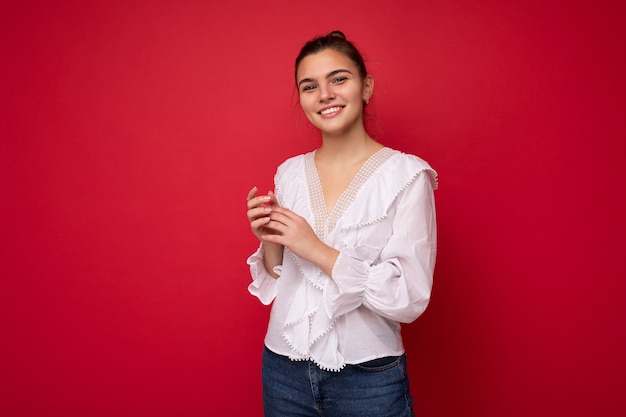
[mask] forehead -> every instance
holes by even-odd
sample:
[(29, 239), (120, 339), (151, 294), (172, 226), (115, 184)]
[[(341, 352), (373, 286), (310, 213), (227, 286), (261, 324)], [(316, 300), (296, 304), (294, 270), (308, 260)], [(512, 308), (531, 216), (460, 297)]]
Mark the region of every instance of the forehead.
[(297, 79), (299, 80), (303, 78), (322, 78), (332, 71), (339, 69), (347, 69), (354, 74), (358, 74), (355, 64), (345, 55), (332, 49), (326, 49), (317, 53), (306, 56), (300, 63), (297, 70)]

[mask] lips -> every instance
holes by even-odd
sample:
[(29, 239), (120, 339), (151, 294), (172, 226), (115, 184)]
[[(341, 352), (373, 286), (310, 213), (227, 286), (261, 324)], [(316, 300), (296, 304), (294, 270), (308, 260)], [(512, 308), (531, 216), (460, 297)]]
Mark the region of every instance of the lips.
[(326, 116), (331, 115), (338, 112), (343, 109), (344, 106), (332, 106), (334, 107), (329, 107), (322, 110), (318, 112), (321, 115)]

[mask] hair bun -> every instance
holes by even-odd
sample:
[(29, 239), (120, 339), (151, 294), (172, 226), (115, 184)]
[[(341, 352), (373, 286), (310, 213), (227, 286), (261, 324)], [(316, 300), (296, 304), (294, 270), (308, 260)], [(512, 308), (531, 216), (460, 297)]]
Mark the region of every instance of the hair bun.
[(355, 65), (358, 70), (358, 74), (361, 80), (365, 80), (368, 75), (363, 58), (359, 51), (351, 42), (347, 40), (343, 32), (335, 30), (325, 35), (316, 37), (307, 42), (302, 48), (295, 61), (295, 66), (296, 84), (299, 82), (298, 77), (298, 69), (301, 62), (307, 56), (329, 49), (341, 54), (351, 60)]
[(335, 37), (340, 38), (346, 40), (346, 37), (343, 32), (342, 32), (338, 30), (334, 30), (327, 35), (328, 38)]

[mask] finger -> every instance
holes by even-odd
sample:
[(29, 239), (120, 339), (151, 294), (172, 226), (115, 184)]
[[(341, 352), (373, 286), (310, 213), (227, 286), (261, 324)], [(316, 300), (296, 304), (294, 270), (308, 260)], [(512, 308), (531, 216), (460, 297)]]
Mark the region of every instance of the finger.
[(262, 217), (268, 217), (272, 210), (272, 208), (268, 206), (258, 206), (252, 208), (247, 211), (247, 215), (249, 220), (250, 221), (258, 219)]
[(255, 185), (248, 193), (247, 198), (248, 201), (255, 197), (258, 191), (258, 189)]
[(261, 238), (264, 242), (273, 243), (284, 245), (285, 239), (282, 235), (278, 234), (265, 233), (261, 235)]
[(254, 229), (258, 229), (262, 227), (266, 227), (268, 223), (269, 221), (270, 223), (270, 218), (268, 217), (263, 217), (258, 219), (257, 219), (250, 222), (251, 227)]
[(296, 215), (290, 210), (279, 206), (276, 206), (272, 208), (272, 213), (280, 215), (285, 217), (289, 219), (294, 219)]
[(284, 235), (287, 229), (284, 224), (270, 220), (269, 222), (263, 224), (263, 231), (264, 229), (263, 235), (276, 235), (280, 236)]
[(280, 206), (277, 199), (275, 193), (271, 190), (268, 191), (268, 196), (270, 196), (270, 204), (276, 206)]
[(277, 212), (277, 208), (273, 208), (272, 211), (269, 216), (272, 221), (280, 223), (286, 226), (289, 226), (292, 222), (293, 224), (293, 220), (288, 214), (281, 212)]
[(250, 209), (264, 205), (264, 204), (269, 202), (271, 198), (270, 196), (256, 196), (247, 201), (247, 205), (248, 209)]

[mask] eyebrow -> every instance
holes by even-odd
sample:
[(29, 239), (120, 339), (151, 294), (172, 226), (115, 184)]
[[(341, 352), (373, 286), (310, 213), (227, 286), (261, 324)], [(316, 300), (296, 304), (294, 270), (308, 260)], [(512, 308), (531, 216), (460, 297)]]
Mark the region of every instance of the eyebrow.
[[(336, 69), (327, 74), (325, 78), (327, 79), (332, 77), (340, 73), (347, 73), (352, 74), (352, 72), (346, 69)], [(298, 82), (298, 86), (302, 85), (303, 83), (312, 82), (316, 81), (312, 78), (304, 78)]]

